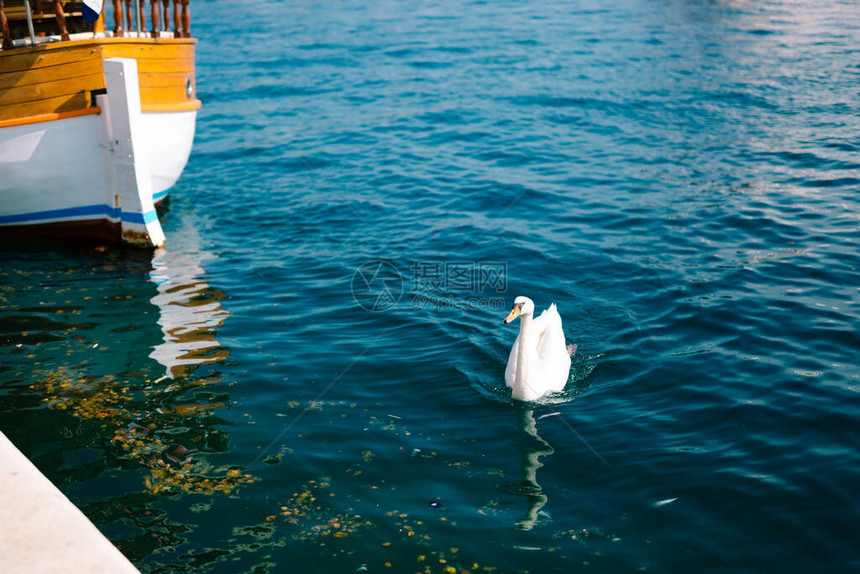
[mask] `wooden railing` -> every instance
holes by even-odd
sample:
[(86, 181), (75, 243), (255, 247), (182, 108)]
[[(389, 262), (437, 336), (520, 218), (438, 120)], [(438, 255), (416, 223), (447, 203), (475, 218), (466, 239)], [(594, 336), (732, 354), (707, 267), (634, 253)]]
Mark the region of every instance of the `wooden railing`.
[[(172, 3), (172, 18), (174, 37), (190, 37), (190, 15), (189, 0), (149, 0), (150, 6), (150, 28), (149, 32), (152, 37), (159, 37), (161, 31), (170, 31)], [(112, 0), (115, 24), (113, 30), (116, 36), (124, 36), (126, 31), (132, 28), (136, 31), (145, 32), (147, 27), (145, 4), (147, 0), (116, 0)], [(123, 29), (123, 12), (122, 5), (124, 1), (127, 27)], [(137, 4), (137, 19), (135, 19), (135, 4)]]
[[(45, 0), (0, 0), (0, 33), (2, 37), (2, 50), (13, 48), (12, 40), (32, 36), (59, 35), (61, 40), (69, 40), (70, 32), (99, 31), (106, 29), (110, 10), (113, 18), (113, 34), (118, 37), (147, 35), (156, 38), (171, 34), (176, 38), (190, 38), (190, 8), (188, 0), (106, 0), (101, 19), (94, 25), (84, 25), (79, 1)], [(45, 10), (43, 4), (53, 8), (52, 14)], [(24, 2), (29, 2), (29, 12)], [(150, 5), (147, 12), (146, 2)]]

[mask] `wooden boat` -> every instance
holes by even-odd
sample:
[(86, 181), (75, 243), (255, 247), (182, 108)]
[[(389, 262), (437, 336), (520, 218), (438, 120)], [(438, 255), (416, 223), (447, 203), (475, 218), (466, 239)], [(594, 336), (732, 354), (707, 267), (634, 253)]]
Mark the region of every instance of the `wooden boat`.
[[(155, 208), (183, 172), (191, 150), (200, 101), (196, 97), (195, 68), (195, 39), (191, 37), (188, 0), (134, 0), (114, 0), (101, 11), (102, 1), (68, 2), (41, 0), (0, 0), (0, 29), (3, 33), (0, 54), (0, 234), (28, 234), (88, 237), (121, 241), (142, 246), (159, 246), (165, 239)], [(104, 11), (112, 11), (114, 29), (106, 30)], [(99, 15), (94, 24), (85, 23), (86, 14)]]

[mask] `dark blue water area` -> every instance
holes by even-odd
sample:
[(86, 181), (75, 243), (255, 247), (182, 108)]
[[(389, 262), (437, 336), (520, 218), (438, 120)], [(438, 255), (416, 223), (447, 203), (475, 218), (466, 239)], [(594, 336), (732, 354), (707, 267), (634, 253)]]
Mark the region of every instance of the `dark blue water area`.
[[(620, 1), (616, 2), (193, 2), (192, 30), (198, 38), (197, 85), (202, 102), (194, 151), (163, 215), (168, 246), (153, 256), (109, 248), (5, 247), (0, 300), (1, 429), (145, 572), (855, 572), (860, 566), (856, 529), (860, 515), (860, 200), (860, 12), (853, 2)], [(533, 404), (516, 404), (504, 384), (505, 364), (519, 325), (502, 322), (516, 295), (528, 295), (540, 310), (556, 302), (568, 341), (578, 344), (567, 389)]]

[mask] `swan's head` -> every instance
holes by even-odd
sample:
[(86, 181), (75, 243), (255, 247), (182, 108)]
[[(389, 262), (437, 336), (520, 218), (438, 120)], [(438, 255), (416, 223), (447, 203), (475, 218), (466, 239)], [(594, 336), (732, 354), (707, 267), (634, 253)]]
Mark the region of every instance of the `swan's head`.
[(534, 312), (534, 303), (530, 298), (522, 296), (518, 296), (515, 300), (509, 314), (504, 320), (505, 324), (509, 323), (522, 315), (526, 315), (531, 316)]

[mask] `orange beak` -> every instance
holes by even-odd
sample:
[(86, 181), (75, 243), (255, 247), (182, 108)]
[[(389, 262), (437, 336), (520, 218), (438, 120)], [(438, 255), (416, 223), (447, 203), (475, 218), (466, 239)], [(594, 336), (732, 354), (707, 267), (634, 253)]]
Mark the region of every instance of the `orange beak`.
[(516, 319), (520, 315), (521, 311), (519, 306), (514, 305), (511, 310), (507, 317), (504, 319), (504, 323), (507, 324)]

